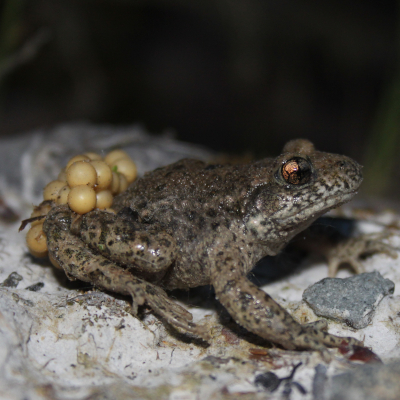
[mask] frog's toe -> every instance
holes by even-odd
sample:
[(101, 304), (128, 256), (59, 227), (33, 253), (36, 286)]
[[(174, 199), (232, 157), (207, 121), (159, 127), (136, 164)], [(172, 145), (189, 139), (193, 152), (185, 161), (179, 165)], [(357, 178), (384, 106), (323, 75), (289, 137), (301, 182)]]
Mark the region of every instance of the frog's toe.
[(361, 256), (374, 254), (375, 253), (382, 253), (394, 259), (398, 258), (397, 248), (386, 242), (393, 234), (391, 231), (383, 231), (383, 232), (364, 234), (354, 238), (350, 238), (334, 248), (327, 254), (328, 262), (328, 273), (330, 277), (334, 277), (341, 265), (346, 263), (350, 265), (357, 274), (365, 272), (365, 269), (363, 265), (359, 260)]
[(183, 307), (178, 304), (174, 301), (167, 297), (162, 300), (164, 300), (167, 307), (176, 314), (180, 316), (180, 318), (185, 319), (189, 321), (193, 321), (193, 315)]
[(152, 285), (153, 286), (152, 291), (153, 295), (157, 298), (158, 303), (163, 305), (165, 309), (170, 310), (182, 318), (187, 320), (192, 321), (193, 315), (183, 307), (178, 304), (168, 296), (168, 294), (160, 287)]
[(362, 342), (354, 338), (350, 337), (343, 337), (334, 335), (327, 332), (326, 329), (318, 329), (314, 326), (306, 325), (305, 328), (308, 332), (308, 336), (312, 337), (315, 340), (321, 343), (327, 347), (340, 347), (344, 345), (352, 345), (363, 346)]
[(355, 346), (353, 345), (364, 347), (364, 346), (363, 342), (352, 337), (342, 337), (329, 334), (325, 332), (326, 334), (323, 341), (327, 346), (332, 347), (340, 347), (344, 345), (351, 346)]
[(204, 326), (196, 324), (190, 321), (193, 319), (192, 314), (165, 296), (148, 296), (146, 299), (146, 303), (151, 307), (153, 311), (174, 327), (179, 329), (196, 335), (206, 340), (210, 338), (208, 331)]
[(316, 321), (315, 323), (303, 325), (301, 330), (293, 341), (296, 348), (303, 349), (307, 349), (319, 351), (326, 362), (330, 362), (331, 357), (327, 348), (331, 347), (336, 348), (344, 346), (363, 346), (362, 342), (354, 338), (336, 336), (326, 332), (326, 323), (323, 321)]
[(131, 308), (131, 314), (135, 316), (137, 316), (138, 308), (138, 306), (143, 305), (145, 301), (146, 297), (146, 295), (143, 284), (131, 282), (127, 282), (126, 285), (132, 299)]
[(357, 259), (358, 255), (356, 256), (340, 257), (336, 255), (335, 256), (329, 257), (328, 258), (328, 276), (332, 278), (336, 276), (338, 272), (340, 266), (344, 264), (348, 264), (354, 270), (356, 274), (360, 274), (365, 272), (365, 269), (363, 264)]
[(328, 324), (326, 320), (316, 320), (318, 321), (310, 322), (310, 323), (303, 325), (306, 327), (311, 329), (316, 330), (326, 331), (328, 328)]

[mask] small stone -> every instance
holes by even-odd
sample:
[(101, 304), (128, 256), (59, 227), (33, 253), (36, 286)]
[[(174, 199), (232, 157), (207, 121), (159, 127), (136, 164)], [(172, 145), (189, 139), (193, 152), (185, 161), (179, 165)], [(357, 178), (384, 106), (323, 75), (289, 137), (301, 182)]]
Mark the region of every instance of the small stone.
[(364, 273), (343, 279), (337, 278), (326, 278), (316, 283), (305, 290), (303, 294), (303, 298), (318, 316), (330, 318), (345, 322), (348, 325), (356, 329), (360, 329), (365, 327), (371, 322), (376, 308), (385, 295), (393, 294), (395, 286), (393, 282), (388, 279), (384, 279), (378, 271), (370, 273)]
[(25, 288), (25, 290), (36, 292), (40, 291), (44, 286), (44, 283), (42, 282), (38, 282), (38, 283), (31, 285)]
[(261, 386), (269, 392), (274, 392), (279, 386), (281, 382), (281, 378), (280, 380), (277, 375), (270, 371), (267, 372), (262, 374), (257, 375), (254, 382), (256, 386)]
[(315, 368), (315, 373), (312, 385), (312, 389), (313, 399), (317, 399), (321, 400), (325, 399), (325, 388), (327, 381), (327, 367), (322, 364), (318, 364)]
[(398, 361), (387, 365), (380, 364), (366, 365), (358, 367), (355, 370), (334, 376), (333, 376), (328, 394), (327, 399), (332, 400), (395, 400), (399, 399), (400, 387), (400, 364)]
[(3, 287), (16, 288), (21, 280), (23, 280), (23, 277), (16, 272), (12, 272), (1, 284), (0, 282), (0, 287)]

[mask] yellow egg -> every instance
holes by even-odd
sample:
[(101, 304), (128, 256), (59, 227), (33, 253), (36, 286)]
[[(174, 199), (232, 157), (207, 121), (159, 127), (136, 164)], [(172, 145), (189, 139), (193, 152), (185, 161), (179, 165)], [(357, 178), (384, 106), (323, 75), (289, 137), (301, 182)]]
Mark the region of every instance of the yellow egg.
[(122, 193), (123, 192), (127, 189), (129, 185), (127, 179), (124, 174), (119, 174), (120, 185), (118, 191), (118, 193)]
[(66, 185), (60, 189), (58, 196), (56, 200), (56, 203), (61, 205), (62, 204), (67, 204), (70, 190), (71, 190), (69, 186)]
[(67, 170), (67, 181), (70, 187), (72, 188), (79, 185), (87, 185), (93, 187), (97, 182), (97, 176), (95, 168), (89, 162), (83, 161), (77, 161), (70, 166)]
[[(45, 216), (49, 212), (52, 207), (51, 203), (46, 203), (46, 204), (35, 206), (33, 212), (32, 212), (30, 217), (32, 218), (41, 216)], [(43, 224), (44, 220), (44, 217), (43, 219), (37, 220), (30, 223), (32, 227), (33, 226), (40, 224)]]
[(94, 209), (96, 205), (96, 193), (93, 188), (86, 185), (80, 185), (72, 188), (68, 196), (68, 204), (71, 209), (75, 212), (79, 214), (84, 214)]
[(67, 183), (66, 168), (63, 168), (60, 172), (58, 176), (57, 180)]
[(47, 256), (47, 245), (46, 236), (42, 229), (44, 224), (37, 224), (39, 225), (32, 226), (28, 232), (26, 236), (26, 241), (30, 252), (33, 256), (41, 258)]
[(63, 269), (58, 262), (53, 256), (52, 253), (49, 253), (48, 255), (49, 259), (53, 266), (57, 268), (62, 270)]
[(105, 162), (111, 166), (116, 160), (123, 158), (128, 158), (129, 160), (129, 156), (125, 151), (118, 149), (119, 150), (114, 150), (107, 154), (104, 160), (105, 160)]
[(121, 158), (116, 160), (115, 160), (112, 165), (112, 169), (113, 171), (115, 167), (117, 172), (124, 175), (129, 183), (131, 183), (136, 179), (137, 175), (137, 171), (136, 164), (129, 158)]
[(59, 191), (64, 185), (65, 187), (65, 182), (55, 180), (46, 185), (43, 191), (43, 196), (44, 200), (56, 200)]
[(115, 195), (118, 194), (120, 185), (120, 179), (119, 174), (113, 171), (112, 173), (113, 179), (112, 177), (112, 182), (110, 188), (110, 190), (114, 196)]
[(110, 168), (108, 164), (103, 161), (93, 161), (89, 163), (95, 168), (97, 177), (97, 182), (96, 191), (99, 191), (107, 189), (110, 187), (112, 180), (112, 173)]
[(86, 152), (82, 155), (87, 157), (92, 161), (98, 160), (100, 161), (102, 160), (102, 156), (94, 152)]
[(66, 170), (74, 163), (78, 161), (90, 161), (90, 158), (87, 156), (81, 154), (73, 157), (68, 161), (66, 168)]
[(104, 191), (97, 192), (96, 195), (96, 208), (102, 209), (106, 209), (110, 207), (111, 207), (113, 200), (113, 196), (110, 190), (102, 190)]

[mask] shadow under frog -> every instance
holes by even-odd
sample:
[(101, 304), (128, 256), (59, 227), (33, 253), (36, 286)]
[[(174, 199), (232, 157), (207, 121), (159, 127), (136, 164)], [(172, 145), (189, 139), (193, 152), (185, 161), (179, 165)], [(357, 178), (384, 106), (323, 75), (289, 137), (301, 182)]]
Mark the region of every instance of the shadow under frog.
[(74, 213), (65, 205), (53, 207), (47, 216), (43, 228), (47, 236), (49, 255), (66, 273), (69, 278), (89, 282), (100, 288), (132, 296), (132, 313), (136, 315), (138, 306), (146, 304), (173, 326), (207, 339), (209, 335), (206, 328), (192, 322), (192, 315), (169, 298), (165, 290), (184, 289), (211, 284), (218, 299), (237, 323), (261, 337), (290, 349), (313, 349), (326, 353), (326, 347), (337, 347), (345, 343), (361, 345), (356, 339), (337, 337), (326, 332), (326, 323), (321, 321), (306, 325), (299, 324), (266, 293), (248, 280), (246, 276), (261, 257), (277, 254), (293, 236), (305, 229), (323, 213), (348, 201), (354, 196), (362, 180), (361, 167), (348, 157), (320, 152), (307, 140), (295, 140), (286, 144), (280, 157), (243, 165), (209, 165), (197, 160), (185, 159), (168, 166), (154, 170), (135, 182), (123, 193), (115, 198), (113, 207), (117, 214), (98, 210), (80, 216)]

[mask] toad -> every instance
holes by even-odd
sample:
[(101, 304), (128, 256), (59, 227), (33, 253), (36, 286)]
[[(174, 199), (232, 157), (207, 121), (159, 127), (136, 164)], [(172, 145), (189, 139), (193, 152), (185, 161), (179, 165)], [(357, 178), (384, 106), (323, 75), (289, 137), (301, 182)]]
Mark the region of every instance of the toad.
[(63, 269), (69, 278), (90, 282), (99, 288), (132, 296), (132, 313), (136, 315), (138, 306), (145, 304), (172, 326), (205, 338), (209, 337), (206, 328), (193, 322), (189, 312), (169, 298), (166, 291), (174, 289), (187, 289), (203, 285), (212, 285), (218, 299), (238, 324), (263, 338), (289, 349), (307, 349), (318, 350), (326, 354), (326, 347), (339, 347), (344, 343), (361, 345), (356, 339), (339, 337), (328, 333), (324, 321), (301, 325), (266, 293), (248, 280), (246, 276), (260, 259), (267, 255), (275, 255), (297, 234), (326, 212), (352, 199), (362, 181), (361, 166), (348, 157), (316, 151), (311, 142), (301, 139), (286, 144), (281, 155), (276, 158), (240, 165), (208, 165), (202, 161), (186, 159), (148, 173), (115, 198), (113, 205), (116, 214), (96, 209), (81, 216), (71, 211), (67, 205), (53, 206), (47, 215), (43, 227), (46, 234), (50, 259)]

